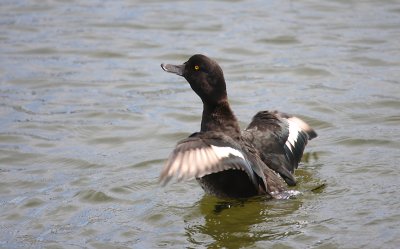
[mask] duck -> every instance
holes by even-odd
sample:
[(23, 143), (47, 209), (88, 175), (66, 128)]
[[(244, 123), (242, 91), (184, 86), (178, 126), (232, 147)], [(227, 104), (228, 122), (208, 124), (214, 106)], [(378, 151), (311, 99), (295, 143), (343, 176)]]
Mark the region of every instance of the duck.
[(195, 178), (206, 193), (221, 198), (246, 198), (257, 196), (280, 199), (289, 186), (295, 186), (297, 182), (293, 172), (297, 169), (308, 141), (317, 137), (317, 133), (304, 121), (297, 117), (282, 112), (265, 110), (257, 112), (249, 124), (244, 130), (240, 129), (238, 121), (229, 104), (223, 71), (216, 61), (202, 54), (195, 54), (181, 65), (167, 64), (161, 64), (161, 68), (166, 72), (171, 73), (184, 77), (192, 89), (200, 98), (203, 104), (203, 109), (200, 127), (199, 131), (178, 142), (166, 161), (159, 178), (160, 184), (165, 185), (175, 177), (177, 181), (188, 180)]

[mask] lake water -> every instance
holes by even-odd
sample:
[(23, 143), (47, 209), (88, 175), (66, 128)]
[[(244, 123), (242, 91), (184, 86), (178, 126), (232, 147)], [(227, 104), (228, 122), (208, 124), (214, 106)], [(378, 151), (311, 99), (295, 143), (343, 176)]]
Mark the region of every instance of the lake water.
[[(338, 248), (399, 248), (400, 240), (400, 1), (316, 1), (122, 1), (2, 0), (0, 7), (0, 248)], [(294, 199), (269, 201), (263, 197), (243, 201), (221, 200), (205, 195), (195, 181), (170, 184), (163, 188), (158, 183), (158, 177), (165, 160), (177, 141), (199, 130), (202, 106), (200, 101), (183, 78), (162, 72), (160, 63), (183, 63), (194, 53), (203, 53), (217, 60), (224, 70), (231, 104), (243, 129), (257, 111), (266, 109), (283, 111), (297, 115), (308, 122), (317, 130), (319, 137), (310, 142), (296, 176), (300, 183), (293, 189), (303, 193)], [(326, 184), (326, 188), (310, 191), (321, 184)]]

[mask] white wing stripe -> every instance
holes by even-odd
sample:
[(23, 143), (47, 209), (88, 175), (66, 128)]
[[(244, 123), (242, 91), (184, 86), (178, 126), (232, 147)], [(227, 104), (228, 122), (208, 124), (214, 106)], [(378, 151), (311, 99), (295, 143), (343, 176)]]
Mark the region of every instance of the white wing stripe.
[(301, 131), (301, 129), (297, 123), (292, 121), (288, 119), (289, 129), (289, 134), (288, 138), (286, 142), (287, 147), (292, 151), (292, 147), (294, 147), (296, 142), (297, 142), (298, 135)]
[(242, 158), (244, 161), (245, 159), (243, 155), (240, 151), (237, 150), (232, 148), (233, 147), (220, 147), (212, 145), (211, 144), (211, 148), (212, 148), (219, 159), (227, 157), (231, 154), (238, 157)]

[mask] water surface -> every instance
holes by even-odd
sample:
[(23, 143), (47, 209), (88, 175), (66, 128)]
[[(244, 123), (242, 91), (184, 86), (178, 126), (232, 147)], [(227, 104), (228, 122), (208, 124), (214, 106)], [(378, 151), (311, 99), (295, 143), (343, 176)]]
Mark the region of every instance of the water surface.
[[(0, 2), (0, 248), (360, 248), (397, 248), (400, 243), (400, 189), (398, 164), (400, 157), (400, 3), (396, 1), (100, 1), (52, 1), (15, 0)], [(295, 114), (309, 122), (320, 135), (308, 145), (302, 164), (296, 174), (300, 184), (294, 189), (304, 193), (295, 199), (274, 201), (257, 198), (245, 201), (226, 201), (205, 195), (196, 182), (185, 182), (161, 188), (158, 184), (158, 176), (165, 160), (177, 141), (199, 129), (202, 105), (183, 78), (164, 73), (159, 65), (163, 63), (181, 63), (194, 53), (204, 53), (217, 60), (224, 70), (231, 103), (243, 129), (257, 110), (276, 109)], [(327, 187), (319, 191), (309, 191), (323, 182)]]

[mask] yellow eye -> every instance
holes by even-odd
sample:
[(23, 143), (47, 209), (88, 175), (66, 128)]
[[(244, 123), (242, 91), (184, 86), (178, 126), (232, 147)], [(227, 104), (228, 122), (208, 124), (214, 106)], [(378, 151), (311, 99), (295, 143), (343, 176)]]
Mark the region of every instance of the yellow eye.
[(197, 65), (194, 66), (195, 71), (197, 71), (201, 68)]

